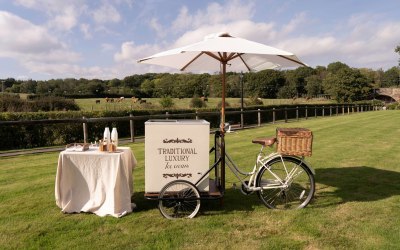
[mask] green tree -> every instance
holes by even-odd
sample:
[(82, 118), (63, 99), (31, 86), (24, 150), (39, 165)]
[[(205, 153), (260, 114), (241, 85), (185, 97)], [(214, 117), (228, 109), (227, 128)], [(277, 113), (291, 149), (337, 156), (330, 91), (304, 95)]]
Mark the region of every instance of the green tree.
[(166, 73), (164, 74), (160, 74), (154, 82), (154, 94), (153, 92), (154, 97), (161, 97), (172, 96), (172, 94), (174, 83), (174, 76), (170, 74)]
[[(400, 45), (399, 45), (395, 48), (395, 52), (399, 54), (400, 56)], [(399, 61), (398, 60), (399, 63), (399, 67), (400, 65), (400, 58)]]
[(161, 98), (159, 102), (162, 107), (165, 108), (172, 108), (174, 105), (173, 99), (170, 97), (164, 97), (162, 98)]
[(105, 89), (105, 84), (102, 80), (98, 79), (93, 79), (91, 80), (90, 80), (88, 85), (86, 87), (86, 93), (90, 94), (94, 94), (95, 95), (104, 93)]
[(27, 80), (29, 81), (25, 81), (20, 84), (20, 92), (23, 93), (36, 93), (36, 90), (37, 82), (32, 80)]
[(399, 67), (393, 67), (384, 72), (383, 77), (382, 83), (382, 87), (397, 87), (399, 85), (400, 70), (397, 68)]
[(274, 70), (265, 70), (255, 73), (250, 73), (245, 75), (244, 80), (246, 86), (246, 90), (247, 96), (251, 96), (265, 98), (276, 98), (279, 90), (285, 83), (284, 73), (280, 71)]
[(212, 97), (221, 97), (222, 91), (221, 75), (219, 74), (213, 74), (215, 75), (211, 75), (208, 79), (209, 92), (209, 96)]
[(345, 69), (349, 69), (351, 68), (347, 65), (341, 62), (332, 62), (334, 63), (330, 63), (327, 67), (327, 71), (330, 73), (336, 74), (339, 70)]
[(285, 74), (286, 81), (285, 85), (289, 85), (285, 89), (289, 89), (292, 93), (294, 88), (295, 92), (291, 97), (296, 96), (301, 96), (305, 94), (306, 94), (306, 88), (305, 90), (306, 83), (305, 79), (310, 76), (315, 74), (315, 70), (313, 68), (309, 67), (298, 67), (297, 69), (293, 70), (286, 71)]
[(141, 91), (145, 96), (146, 97), (152, 97), (154, 92), (154, 86), (155, 86), (153, 81), (148, 79), (147, 79), (143, 82), (142, 83), (140, 87)]
[(368, 97), (371, 92), (371, 88), (366, 77), (362, 75), (358, 69), (352, 69), (348, 67), (344, 67), (329, 73), (323, 82), (323, 88), (326, 94), (330, 95), (334, 99), (339, 102), (350, 102), (364, 99)]
[(226, 93), (228, 97), (240, 97), (241, 93), (240, 79), (239, 74), (235, 73), (229, 73), (227, 74), (226, 83)]
[(316, 75), (312, 75), (305, 78), (306, 85), (305, 88), (307, 92), (307, 96), (310, 97), (319, 95), (323, 93), (322, 80), (320, 76)]

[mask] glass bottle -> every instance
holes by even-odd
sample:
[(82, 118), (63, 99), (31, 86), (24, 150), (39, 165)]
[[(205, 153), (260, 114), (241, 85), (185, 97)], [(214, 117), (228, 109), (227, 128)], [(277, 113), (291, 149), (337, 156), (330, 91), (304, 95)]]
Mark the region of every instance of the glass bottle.
[(103, 140), (103, 144), (105, 144), (107, 148), (104, 150), (108, 151), (107, 150), (111, 141), (111, 138), (110, 131), (109, 127), (106, 127), (104, 131)]
[(117, 129), (115, 126), (112, 130), (111, 135), (111, 142), (116, 146), (114, 147), (118, 147), (118, 134)]

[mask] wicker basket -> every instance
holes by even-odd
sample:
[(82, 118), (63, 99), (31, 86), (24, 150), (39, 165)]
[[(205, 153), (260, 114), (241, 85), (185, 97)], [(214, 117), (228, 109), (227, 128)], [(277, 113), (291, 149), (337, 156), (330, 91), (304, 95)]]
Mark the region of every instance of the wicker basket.
[(276, 133), (277, 131), (277, 152), (281, 154), (287, 155), (306, 156), (312, 156), (312, 145), (313, 137), (312, 133), (309, 129), (301, 128), (277, 128)]

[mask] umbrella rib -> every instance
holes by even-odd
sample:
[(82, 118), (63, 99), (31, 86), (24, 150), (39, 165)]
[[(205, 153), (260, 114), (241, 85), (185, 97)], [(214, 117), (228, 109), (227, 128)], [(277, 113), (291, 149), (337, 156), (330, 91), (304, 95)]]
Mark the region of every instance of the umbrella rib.
[(200, 53), (189, 62), (182, 68), (179, 70), (183, 71), (191, 64), (196, 60), (202, 55), (206, 52), (202, 52)]
[(239, 55), (233, 52), (231, 53), (230, 53), (228, 57), (226, 59), (227, 62), (237, 57), (236, 55)]
[(304, 66), (308, 67), (309, 66), (301, 62), (290, 58), (282, 55), (276, 55), (290, 61), (297, 63)]
[(222, 56), (218, 51), (218, 53), (221, 57), (221, 58), (220, 58), (212, 53), (210, 52), (202, 52), (213, 58), (221, 62), (223, 60), (221, 59), (222, 57)]
[(251, 70), (249, 66), (247, 64), (242, 57), (243, 53), (242, 54), (238, 54), (238, 56), (241, 60), (248, 70), (250, 73)]

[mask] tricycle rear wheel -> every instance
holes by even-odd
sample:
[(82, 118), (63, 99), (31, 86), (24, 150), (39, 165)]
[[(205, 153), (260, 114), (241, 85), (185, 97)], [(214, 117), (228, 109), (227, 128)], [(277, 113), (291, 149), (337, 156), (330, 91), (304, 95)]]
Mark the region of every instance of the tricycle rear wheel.
[(176, 180), (169, 183), (163, 187), (159, 195), (159, 202), (158, 207), (162, 215), (166, 218), (170, 219), (187, 218), (191, 218), (195, 217), (198, 212), (200, 208), (200, 194), (197, 188), (191, 183), (187, 181), (183, 180)]

